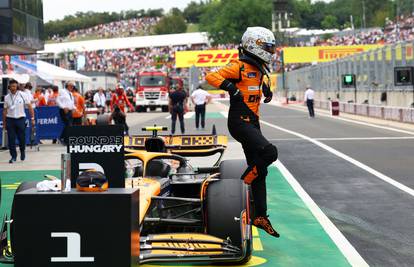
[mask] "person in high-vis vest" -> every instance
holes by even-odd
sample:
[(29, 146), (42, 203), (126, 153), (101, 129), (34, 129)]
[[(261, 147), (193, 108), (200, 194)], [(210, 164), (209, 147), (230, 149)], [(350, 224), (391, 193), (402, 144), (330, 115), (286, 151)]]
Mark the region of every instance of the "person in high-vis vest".
[(248, 167), (243, 174), (241, 178), (247, 184), (251, 185), (254, 202), (254, 213), (251, 218), (255, 226), (264, 230), (269, 234), (275, 237), (279, 237), (279, 233), (273, 228), (267, 214), (266, 185), (267, 167), (277, 160), (278, 154), (277, 148), (264, 137), (261, 131), (259, 121), (259, 108), (262, 96), (265, 96), (264, 103), (270, 102), (273, 96), (270, 88), (267, 63), (269, 64), (275, 51), (275, 37), (271, 31), (262, 27), (249, 27), (243, 35), (239, 49), (239, 59), (233, 60), (226, 66), (220, 69), (215, 72), (209, 73), (206, 77), (207, 82), (214, 87), (222, 89), (228, 92), (230, 96), (230, 107), (228, 117), (228, 129), (233, 138), (240, 142), (243, 148), (245, 154)]

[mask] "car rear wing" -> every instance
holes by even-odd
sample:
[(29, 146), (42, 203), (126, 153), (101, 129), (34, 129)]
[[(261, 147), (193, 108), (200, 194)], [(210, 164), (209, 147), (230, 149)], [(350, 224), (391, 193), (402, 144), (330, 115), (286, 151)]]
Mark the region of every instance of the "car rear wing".
[[(168, 135), (157, 135), (157, 138), (161, 138), (164, 142), (166, 147), (170, 153), (177, 154), (183, 156), (189, 156), (198, 157), (214, 155), (214, 154), (219, 153), (223, 154), (227, 146), (228, 138), (224, 135), (214, 135), (180, 135), (176, 136)], [(145, 150), (145, 142), (149, 139), (155, 137), (148, 135), (134, 135), (124, 137), (124, 144), (126, 148), (141, 150)]]

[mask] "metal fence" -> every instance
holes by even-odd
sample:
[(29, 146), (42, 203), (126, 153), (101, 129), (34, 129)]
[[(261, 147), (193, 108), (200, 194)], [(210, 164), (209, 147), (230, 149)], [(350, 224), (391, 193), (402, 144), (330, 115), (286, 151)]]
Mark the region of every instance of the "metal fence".
[[(414, 59), (413, 42), (401, 43), (392, 45), (388, 45), (381, 48), (360, 53), (333, 61), (310, 66), (285, 73), (285, 89), (295, 91), (300, 91), (305, 89), (306, 85), (310, 85), (317, 91), (351, 91), (355, 89), (345, 89), (341, 88), (341, 76), (345, 74), (356, 74), (356, 84), (358, 91), (382, 92), (385, 91), (413, 91), (412, 86), (394, 86), (394, 76), (393, 69), (397, 66), (407, 66), (414, 65)], [(283, 82), (281, 74), (278, 78), (278, 89), (282, 89)]]

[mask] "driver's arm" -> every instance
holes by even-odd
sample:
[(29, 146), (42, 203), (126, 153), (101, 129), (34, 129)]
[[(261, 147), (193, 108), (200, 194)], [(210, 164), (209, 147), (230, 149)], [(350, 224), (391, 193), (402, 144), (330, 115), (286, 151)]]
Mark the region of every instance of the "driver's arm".
[(212, 72), (207, 75), (205, 79), (211, 85), (217, 88), (223, 89), (231, 94), (234, 94), (237, 90), (237, 89), (236, 85), (231, 82), (231, 80), (239, 80), (240, 78), (240, 67), (238, 62), (236, 62), (232, 61), (231, 63), (215, 72)]

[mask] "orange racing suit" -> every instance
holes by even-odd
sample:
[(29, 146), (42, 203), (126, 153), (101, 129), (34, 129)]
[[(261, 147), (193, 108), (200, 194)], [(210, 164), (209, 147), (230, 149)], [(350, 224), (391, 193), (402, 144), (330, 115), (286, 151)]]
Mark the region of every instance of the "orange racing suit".
[(265, 181), (267, 174), (267, 167), (278, 158), (277, 148), (266, 139), (261, 132), (259, 121), (259, 112), (260, 102), (263, 90), (267, 99), (271, 93), (269, 87), (263, 84), (263, 76), (267, 75), (262, 65), (250, 58), (243, 56), (238, 60), (233, 60), (226, 66), (215, 72), (209, 73), (206, 77), (207, 82), (213, 86), (228, 91), (230, 95), (230, 107), (228, 117), (228, 128), (230, 133), (234, 139), (241, 143), (245, 154), (248, 167), (241, 177), (246, 184), (251, 184), (254, 201), (255, 213), (253, 217), (266, 216), (267, 212), (266, 189), (266, 185)]

